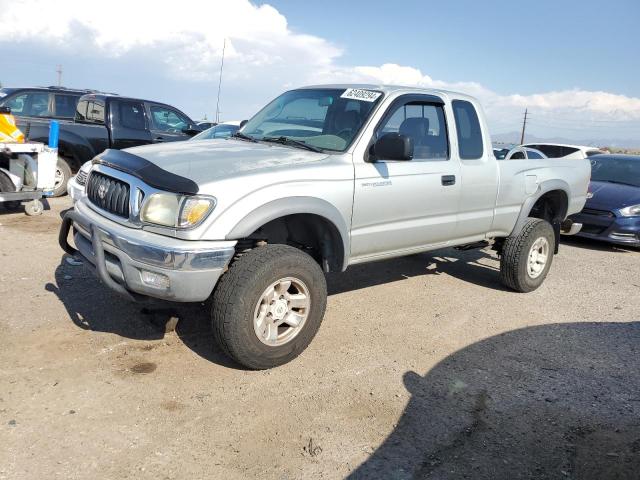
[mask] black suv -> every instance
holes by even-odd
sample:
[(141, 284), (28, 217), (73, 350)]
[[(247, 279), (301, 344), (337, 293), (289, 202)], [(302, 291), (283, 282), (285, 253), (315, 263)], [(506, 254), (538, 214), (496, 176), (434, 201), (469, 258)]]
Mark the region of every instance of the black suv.
[(81, 96), (88, 93), (97, 93), (93, 90), (86, 90), (72, 89), (51, 86), (51, 87), (16, 88), (0, 88), (0, 106), (5, 106), (10, 107), (13, 115), (17, 117), (24, 117), (47, 118), (70, 119), (74, 117), (78, 101)]

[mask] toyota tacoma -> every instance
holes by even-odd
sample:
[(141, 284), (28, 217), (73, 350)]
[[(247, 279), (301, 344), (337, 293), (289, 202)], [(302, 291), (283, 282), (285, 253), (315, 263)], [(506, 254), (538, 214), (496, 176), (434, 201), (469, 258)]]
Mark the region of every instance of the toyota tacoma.
[[(267, 105), (230, 138), (135, 147), (124, 150), (107, 150), (94, 158), (83, 195), (64, 217), (59, 242), (67, 254), (81, 254), (95, 269), (104, 285), (132, 300), (155, 298), (178, 302), (201, 302), (208, 307), (217, 343), (231, 358), (252, 369), (272, 368), (292, 360), (308, 346), (321, 325), (327, 298), (325, 272), (340, 272), (352, 265), (454, 246), (476, 246), (488, 241), (500, 256), (500, 277), (514, 291), (529, 292), (539, 287), (547, 275), (562, 233), (575, 233), (581, 228), (566, 217), (581, 210), (585, 202), (590, 174), (590, 161), (572, 159), (496, 160), (483, 111), (474, 97), (446, 91), (371, 85), (332, 85), (301, 88), (286, 92)], [(72, 229), (74, 247), (68, 242)]]

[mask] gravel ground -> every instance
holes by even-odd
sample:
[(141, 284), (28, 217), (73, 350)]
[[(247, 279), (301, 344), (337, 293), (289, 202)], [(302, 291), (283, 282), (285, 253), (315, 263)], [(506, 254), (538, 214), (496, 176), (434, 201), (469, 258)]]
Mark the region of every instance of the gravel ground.
[[(357, 267), (328, 279), (330, 295), (323, 327), (309, 349), (292, 363), (268, 372), (244, 371), (224, 357), (213, 343), (206, 313), (199, 305), (143, 307), (125, 302), (103, 288), (85, 267), (68, 264), (56, 242), (61, 210), (70, 207), (69, 199), (56, 199), (40, 218), (0, 211), (0, 332), (0, 479), (224, 478), (299, 479), (333, 478), (394, 479), (638, 479), (640, 464), (640, 252), (574, 240), (564, 242), (544, 286), (529, 295), (509, 292), (500, 285), (497, 259), (488, 251), (461, 252), (451, 249)], [(165, 334), (166, 324), (179, 319), (177, 331)]]

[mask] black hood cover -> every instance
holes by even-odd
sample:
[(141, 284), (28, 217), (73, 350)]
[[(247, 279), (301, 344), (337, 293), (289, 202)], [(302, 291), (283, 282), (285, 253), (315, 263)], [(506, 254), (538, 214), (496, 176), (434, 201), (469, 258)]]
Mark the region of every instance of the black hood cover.
[(199, 190), (198, 186), (194, 181), (167, 171), (139, 156), (121, 150), (107, 149), (101, 154), (97, 156), (93, 159), (93, 164), (104, 165), (131, 175), (139, 179), (152, 187), (165, 191), (184, 194), (197, 194)]

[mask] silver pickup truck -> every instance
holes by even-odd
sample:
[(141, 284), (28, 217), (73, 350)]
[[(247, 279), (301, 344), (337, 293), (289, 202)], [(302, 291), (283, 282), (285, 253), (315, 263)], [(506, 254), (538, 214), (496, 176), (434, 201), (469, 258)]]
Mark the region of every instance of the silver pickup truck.
[[(231, 139), (144, 146), (121, 151), (108, 150), (94, 158), (83, 195), (63, 220), (59, 243), (68, 254), (80, 254), (93, 266), (104, 285), (134, 301), (155, 298), (181, 302), (207, 302), (216, 339), (223, 350), (242, 365), (259, 370), (287, 363), (305, 349), (318, 330), (325, 311), (327, 292), (324, 272), (343, 271), (350, 265), (443, 248), (489, 241), (501, 257), (501, 278), (506, 285), (519, 292), (533, 291), (542, 283), (557, 252), (560, 233), (576, 233), (580, 227), (565, 218), (580, 211), (585, 203), (590, 173), (589, 161), (552, 159), (496, 161), (481, 106), (470, 96), (446, 91), (371, 85), (326, 85), (289, 90), (268, 104)], [(67, 237), (72, 227), (74, 248)]]

